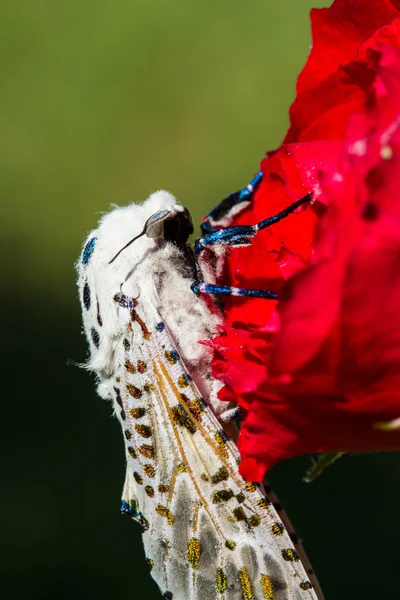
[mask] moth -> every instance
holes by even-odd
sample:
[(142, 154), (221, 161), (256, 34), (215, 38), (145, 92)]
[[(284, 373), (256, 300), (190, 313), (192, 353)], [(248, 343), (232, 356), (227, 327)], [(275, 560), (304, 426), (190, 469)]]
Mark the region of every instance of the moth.
[[(97, 375), (97, 394), (111, 401), (123, 432), (126, 454), (126, 477), (122, 495), (121, 511), (139, 523), (142, 531), (147, 564), (165, 600), (317, 600), (317, 586), (301, 561), (301, 549), (296, 548), (282, 521), (279, 504), (259, 485), (244, 481), (238, 471), (239, 455), (232, 431), (236, 408), (219, 401), (217, 395), (220, 384), (211, 375), (212, 350), (198, 341), (212, 338), (221, 322), (221, 315), (202, 292), (217, 291), (218, 285), (198, 282), (206, 270), (187, 243), (193, 227), (189, 212), (168, 192), (159, 190), (142, 203), (114, 209), (102, 218), (97, 229), (89, 234), (78, 263), (78, 283), (85, 331), (90, 349), (90, 358), (86, 367)], [(218, 210), (208, 219), (207, 226), (219, 218)], [(213, 268), (208, 263), (208, 273), (218, 271), (217, 259)], [(205, 233), (200, 244), (208, 241)], [(228, 210), (235, 204), (230, 198)], [(248, 233), (242, 233), (240, 243)]]

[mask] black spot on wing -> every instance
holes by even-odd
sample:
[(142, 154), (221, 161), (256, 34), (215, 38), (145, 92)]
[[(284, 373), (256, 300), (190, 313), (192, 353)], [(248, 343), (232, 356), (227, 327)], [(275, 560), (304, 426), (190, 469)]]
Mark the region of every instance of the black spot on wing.
[(94, 328), (92, 328), (91, 331), (91, 337), (94, 344), (96, 348), (99, 348), (100, 341), (100, 337), (98, 331)]
[(99, 302), (97, 299), (97, 321), (100, 327), (101, 326), (103, 325), (102, 318), (100, 313), (100, 309)]
[(91, 305), (91, 293), (90, 288), (87, 282), (86, 281), (83, 290), (83, 303), (86, 310), (89, 310)]

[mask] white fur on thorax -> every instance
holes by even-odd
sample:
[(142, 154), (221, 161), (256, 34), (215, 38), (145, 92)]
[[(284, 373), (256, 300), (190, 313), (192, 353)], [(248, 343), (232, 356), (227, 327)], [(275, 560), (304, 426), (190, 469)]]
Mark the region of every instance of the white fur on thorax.
[[(85, 242), (93, 237), (97, 237), (96, 250), (93, 255), (90, 273), (96, 281), (89, 281), (89, 285), (97, 290), (98, 300), (103, 312), (107, 310), (104, 320), (108, 335), (101, 340), (99, 351), (90, 360), (87, 367), (101, 373), (107, 378), (112, 372), (114, 351), (121, 328), (121, 321), (114, 298), (119, 293), (138, 299), (145, 305), (159, 311), (177, 346), (178, 351), (201, 392), (209, 401), (217, 415), (231, 407), (217, 399), (217, 393), (223, 384), (210, 377), (210, 365), (212, 358), (212, 350), (198, 341), (213, 338), (221, 321), (220, 315), (211, 312), (204, 300), (194, 294), (190, 287), (194, 277), (182, 251), (174, 244), (143, 236), (137, 239), (110, 264), (111, 260), (124, 245), (141, 232), (147, 219), (161, 209), (169, 209), (178, 212), (185, 210), (176, 201), (173, 195), (166, 191), (158, 191), (150, 196), (142, 205), (134, 203), (125, 207), (117, 207), (101, 219), (98, 229), (92, 232)], [(82, 294), (83, 282), (80, 278), (79, 287)], [(126, 321), (130, 320), (126, 310)]]

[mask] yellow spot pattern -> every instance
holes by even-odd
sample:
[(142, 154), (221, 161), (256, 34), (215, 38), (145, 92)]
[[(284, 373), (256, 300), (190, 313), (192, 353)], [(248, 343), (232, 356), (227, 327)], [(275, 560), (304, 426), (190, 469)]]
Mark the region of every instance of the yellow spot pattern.
[(253, 588), (247, 570), (244, 566), (238, 573), (238, 577), (242, 590), (243, 600), (253, 600), (254, 596)]
[(169, 510), (169, 509), (164, 506), (160, 504), (156, 506), (156, 512), (161, 516), (167, 519), (168, 524), (172, 526), (174, 523), (174, 517), (172, 514)]
[(136, 368), (131, 361), (127, 360), (125, 362), (125, 367), (128, 372), (132, 374), (136, 373)]
[(264, 510), (268, 510), (268, 506), (266, 500), (263, 498), (259, 498), (257, 501), (258, 506)]
[(142, 394), (142, 391), (138, 388), (132, 384), (127, 384), (126, 388), (127, 388), (128, 393), (134, 398), (138, 399), (141, 398)]
[(198, 569), (201, 553), (201, 546), (200, 541), (196, 538), (191, 538), (188, 545), (188, 551), (187, 556), (188, 562), (192, 565), (193, 569)]
[(144, 471), (148, 477), (153, 478), (155, 475), (156, 471), (153, 465), (149, 464), (145, 464), (143, 468)]
[(138, 449), (139, 453), (146, 458), (150, 458), (148, 459), (154, 458), (155, 454), (155, 450), (153, 446), (152, 445), (142, 444)]
[(144, 361), (140, 360), (138, 360), (137, 364), (137, 368), (138, 372), (142, 374), (147, 370), (147, 366)]
[(233, 491), (229, 489), (227, 490), (222, 490), (214, 492), (212, 496), (212, 500), (213, 504), (218, 504), (222, 502), (226, 502), (230, 500), (234, 495)]
[(189, 410), (194, 417), (200, 422), (201, 422), (201, 415), (204, 411), (202, 404), (199, 399), (191, 400), (185, 398), (187, 397), (183, 394), (181, 394), (182, 399), (185, 401), (188, 406)]
[(283, 533), (284, 529), (282, 524), (277, 522), (273, 524), (272, 528), (272, 532), (274, 535), (281, 536)]
[(143, 483), (143, 480), (140, 474), (136, 472), (134, 472), (133, 475), (136, 482), (140, 485)]
[(268, 575), (262, 574), (261, 575), (261, 586), (265, 600), (272, 600), (274, 599), (273, 588), (272, 584), (271, 579)]
[(152, 434), (151, 429), (149, 426), (141, 424), (136, 424), (135, 427), (135, 429), (139, 435), (145, 438), (147, 438), (151, 437)]
[(228, 584), (227, 577), (226, 575), (220, 567), (217, 571), (216, 577), (216, 581), (217, 587), (219, 593), (223, 593), (227, 588)]
[(197, 427), (181, 405), (177, 405), (172, 407), (171, 408), (172, 418), (176, 424), (186, 428), (192, 435), (197, 431)]
[(135, 450), (132, 446), (128, 446), (128, 448), (127, 448), (130, 455), (133, 459), (135, 459), (137, 458), (137, 454)]
[(296, 550), (289, 548), (290, 549), (286, 549), (282, 550), (282, 555), (284, 559), (285, 560), (289, 562), (294, 562), (299, 560), (298, 554), (297, 554)]
[(184, 388), (188, 387), (189, 385), (189, 381), (188, 376), (184, 375), (185, 376), (180, 376), (178, 379), (178, 383), (179, 387)]
[(130, 409), (129, 414), (130, 414), (132, 418), (137, 419), (141, 418), (145, 415), (146, 411), (146, 409), (142, 407), (140, 407), (136, 408)]
[(245, 485), (246, 490), (251, 493), (256, 491), (256, 486), (251, 482), (246, 482)]
[(233, 520), (236, 521), (242, 521), (246, 520), (246, 515), (242, 507), (238, 507), (233, 510)]
[(227, 458), (228, 457), (228, 453), (226, 449), (226, 442), (225, 437), (220, 433), (222, 432), (216, 432), (214, 436), (214, 438), (219, 448), (222, 455)]
[(227, 468), (226, 467), (222, 467), (218, 469), (218, 470), (215, 474), (211, 476), (211, 483), (213, 484), (217, 484), (223, 481), (226, 481), (229, 477), (229, 472)]
[(259, 515), (255, 514), (256, 515), (252, 515), (248, 520), (250, 526), (252, 527), (256, 527), (260, 525), (261, 521), (261, 519)]
[(148, 485), (144, 487), (146, 494), (151, 498), (155, 497), (154, 496), (154, 488), (152, 486)]

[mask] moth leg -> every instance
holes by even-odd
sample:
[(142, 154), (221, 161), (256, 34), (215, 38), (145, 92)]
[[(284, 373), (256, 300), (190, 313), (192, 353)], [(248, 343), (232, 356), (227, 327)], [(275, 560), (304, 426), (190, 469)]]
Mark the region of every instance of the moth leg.
[[(195, 243), (195, 253), (197, 258), (201, 260), (201, 253), (208, 248), (217, 250), (227, 246), (243, 246), (250, 245), (258, 232), (275, 224), (288, 216), (305, 203), (311, 201), (312, 197), (309, 193), (277, 214), (267, 218), (254, 225), (243, 225), (224, 227), (210, 232), (197, 239)], [(271, 299), (278, 299), (277, 293), (268, 290), (252, 289), (218, 285), (196, 280), (191, 287), (192, 291), (197, 294), (225, 295)], [(252, 182), (248, 187), (241, 191), (228, 197), (207, 216), (206, 223), (210, 224), (212, 214), (214, 219), (222, 217), (223, 211), (227, 212), (234, 204), (239, 202), (238, 197), (247, 190), (247, 196), (251, 196), (254, 187)], [(198, 268), (198, 276), (201, 281), (204, 275), (203, 269), (208, 269), (207, 260), (202, 262), (203, 268)], [(261, 177), (260, 172), (253, 181), (259, 181)]]
[(252, 244), (252, 239), (256, 236), (258, 232), (275, 224), (288, 216), (301, 206), (312, 199), (311, 194), (310, 193), (298, 200), (280, 212), (254, 225), (241, 225), (228, 227), (224, 227), (206, 234), (196, 240), (195, 245), (195, 252), (197, 256), (207, 247), (220, 246), (243, 246)]
[(274, 292), (267, 290), (256, 289), (240, 288), (229, 286), (223, 286), (207, 283), (202, 283), (198, 281), (192, 282), (191, 288), (194, 293), (198, 295), (202, 293), (204, 294), (221, 295), (241, 296), (246, 297), (253, 297), (269, 299), (277, 299), (278, 295)]
[(201, 225), (201, 230), (203, 235), (209, 234), (216, 231), (216, 227), (221, 226), (221, 222), (230, 212), (230, 216), (236, 212), (235, 208), (242, 203), (249, 202), (255, 189), (258, 185), (262, 178), (262, 173), (260, 170), (245, 188), (229, 195), (210, 211), (204, 219)]

